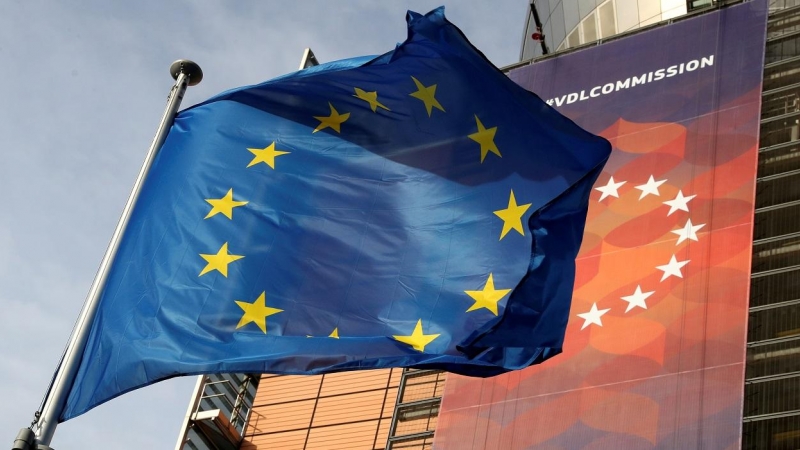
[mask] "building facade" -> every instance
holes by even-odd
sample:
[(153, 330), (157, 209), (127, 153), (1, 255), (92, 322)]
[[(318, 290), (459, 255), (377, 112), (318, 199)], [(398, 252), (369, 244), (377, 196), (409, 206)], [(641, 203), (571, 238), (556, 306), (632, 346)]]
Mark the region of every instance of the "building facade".
[[(705, 15), (704, 30), (734, 19), (711, 16), (759, 2), (726, 5), (645, 0), (536, 0), (531, 6), (521, 49), (521, 64), (505, 69), (514, 80), (535, 91), (576, 122), (611, 139), (616, 149), (659, 144), (652, 168), (676, 163), (675, 155), (693, 155), (687, 170), (694, 177), (665, 184), (696, 191), (699, 216), (687, 214), (661, 231), (668, 236), (688, 218), (702, 224), (717, 247), (688, 240), (665, 251), (694, 262), (708, 261), (701, 270), (689, 262), (683, 280), (668, 280), (668, 290), (657, 278), (637, 280), (637, 292), (654, 292), (644, 308), (621, 311), (613, 302), (630, 296), (626, 285), (585, 301), (610, 309), (601, 328), (571, 317), (573, 347), (559, 357), (565, 369), (538, 367), (484, 381), (450, 375), (446, 388), (444, 372), (397, 369), (303, 377), (229, 375), (201, 378), (176, 449), (346, 449), (591, 448), (695, 448), (800, 449), (800, 187), (800, 0), (770, 0), (765, 36), (752, 21), (765, 20), (752, 12), (744, 13), (738, 26), (700, 35), (698, 41), (713, 40), (715, 50), (681, 59), (670, 40), (670, 51), (682, 73), (672, 79), (658, 78), (658, 69), (668, 73), (671, 65), (644, 67), (639, 72), (557, 91), (551, 72), (513, 72), (532, 61), (544, 67), (563, 57), (558, 75), (569, 77), (567, 55), (582, 53), (585, 60), (601, 58), (599, 49), (623, 39), (645, 39), (654, 30), (680, 26)], [(646, 88), (663, 95), (670, 83), (691, 87), (680, 104), (694, 109), (681, 120), (673, 103), (659, 100), (660, 114), (626, 114), (637, 109), (633, 102), (646, 101)], [(627, 200), (605, 198), (601, 214), (622, 215), (645, 183), (622, 165), (612, 175), (627, 174), (629, 183), (617, 192)], [(592, 102), (618, 112), (622, 121), (603, 129), (580, 108)], [(589, 260), (602, 254), (611, 241), (620, 252), (622, 236), (584, 238)], [(621, 324), (628, 342), (643, 339), (644, 344), (624, 346), (601, 333)], [(720, 72), (732, 59), (751, 58), (737, 70)], [(637, 224), (653, 228), (681, 212)], [(738, 154), (738, 172), (726, 172), (727, 158)], [(632, 380), (611, 379), (618, 371), (631, 371)], [(539, 22), (545, 45), (531, 38)], [(738, 185), (727, 183), (743, 173), (751, 174)], [(713, 163), (716, 168), (706, 179), (697, 177)], [(665, 318), (660, 326), (648, 327), (659, 313)], [(760, 48), (761, 60), (742, 48)], [(701, 194), (700, 184), (708, 183), (710, 195)], [(562, 389), (547, 396), (546, 384)], [(671, 178), (667, 169), (654, 178)], [(577, 304), (586, 295), (576, 289)], [(635, 52), (618, 57), (635, 59)], [(680, 307), (665, 308), (670, 300)], [(677, 86), (671, 95), (683, 96)]]
[(793, 0), (770, 1), (770, 15), (768, 21), (761, 112), (757, 187), (753, 242), (752, 280), (750, 292), (744, 410), (743, 449), (794, 449), (800, 447), (800, 337), (800, 249), (797, 238), (800, 234), (800, 150), (798, 123), (800, 115), (800, 2)]
[(667, 0), (535, 0), (530, 3), (521, 48), (520, 60), (525, 61), (544, 55), (544, 47), (549, 52), (555, 52), (580, 46), (684, 15), (688, 10), (711, 6), (712, 0)]
[(242, 449), (336, 449), (359, 448), (369, 449), (384, 448), (392, 420), (402, 369), (393, 369), (312, 376), (263, 376), (260, 382), (248, 428), (243, 437)]
[(254, 450), (259, 449), (282, 450), (348, 450), (431, 449), (446, 375), (443, 371), (415, 369), (386, 369), (310, 376), (294, 376), (226, 374), (199, 377), (194, 396), (186, 415), (176, 450)]

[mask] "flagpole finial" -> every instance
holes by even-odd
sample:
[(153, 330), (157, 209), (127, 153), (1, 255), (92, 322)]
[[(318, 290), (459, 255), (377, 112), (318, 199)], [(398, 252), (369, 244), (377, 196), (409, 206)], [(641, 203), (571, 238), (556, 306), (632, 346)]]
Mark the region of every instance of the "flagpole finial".
[(12, 450), (31, 450), (34, 444), (36, 436), (32, 430), (28, 428), (22, 428), (18, 434), (15, 440), (13, 445)]
[(190, 60), (181, 59), (172, 63), (170, 67), (170, 73), (173, 78), (177, 80), (179, 74), (184, 73), (189, 79), (188, 86), (194, 86), (202, 82), (203, 74), (202, 70), (198, 64)]

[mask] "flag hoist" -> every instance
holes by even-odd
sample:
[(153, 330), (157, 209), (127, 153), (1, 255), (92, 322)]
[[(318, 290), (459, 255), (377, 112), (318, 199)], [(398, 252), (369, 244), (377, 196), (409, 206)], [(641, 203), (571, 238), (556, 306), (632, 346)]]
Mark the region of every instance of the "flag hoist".
[(30, 427), (21, 429), (14, 442), (12, 450), (49, 450), (52, 439), (73, 381), (78, 370), (82, 354), (88, 338), (91, 324), (97, 310), (102, 289), (106, 281), (110, 264), (116, 255), (123, 234), (129, 222), (131, 212), (140, 192), (145, 179), (159, 150), (163, 145), (188, 86), (194, 86), (201, 82), (203, 73), (199, 65), (189, 60), (178, 60), (171, 65), (169, 70), (175, 82), (170, 91), (165, 109), (155, 135), (120, 218), (100, 265), (72, 334), (40, 408), (37, 412)]

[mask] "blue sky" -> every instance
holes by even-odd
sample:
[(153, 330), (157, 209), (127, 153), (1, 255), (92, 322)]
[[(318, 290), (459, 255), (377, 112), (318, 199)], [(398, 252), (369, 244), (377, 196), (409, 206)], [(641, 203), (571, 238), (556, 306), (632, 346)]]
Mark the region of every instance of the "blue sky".
[[(405, 38), (405, 10), (424, 12), (445, 3), (448, 16), (495, 65), (502, 66), (517, 62), (525, 22), (526, 0), (483, 2), (449, 1), (251, 1), (159, 1), (111, 2), (96, 0), (69, 2), (5, 0), (0, 3), (0, 190), (4, 199), (0, 217), (0, 441), (9, 448), (18, 429), (28, 424), (40, 401), (112, 233), (158, 123), (172, 81), (167, 72), (171, 62), (182, 57), (196, 60), (206, 72), (202, 84), (189, 89), (183, 103), (184, 108), (230, 88), (256, 83), (297, 69), (304, 47), (311, 47), (322, 62), (356, 56), (383, 53)], [(97, 447), (120, 449), (173, 449), (196, 377), (186, 377), (165, 382), (125, 395), (58, 427), (52, 446), (59, 450)]]

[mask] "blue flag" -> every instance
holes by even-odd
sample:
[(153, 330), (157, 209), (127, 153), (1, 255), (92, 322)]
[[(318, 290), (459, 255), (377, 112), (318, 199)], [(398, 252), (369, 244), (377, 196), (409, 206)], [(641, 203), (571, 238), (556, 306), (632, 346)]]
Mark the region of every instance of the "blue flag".
[(408, 13), (408, 39), (386, 55), (337, 62), (301, 71), (259, 85), (232, 90), (179, 113), (148, 176), (102, 293), (99, 309), (61, 420), (72, 418), (120, 394), (154, 382), (179, 375), (231, 372), (305, 374), (392, 367), (438, 368), (467, 375), (490, 376), (538, 363), (560, 353), (571, 301), (576, 257), (581, 241), (591, 187), (610, 153), (610, 143), (583, 130), (500, 73), (437, 9), (426, 15)]

